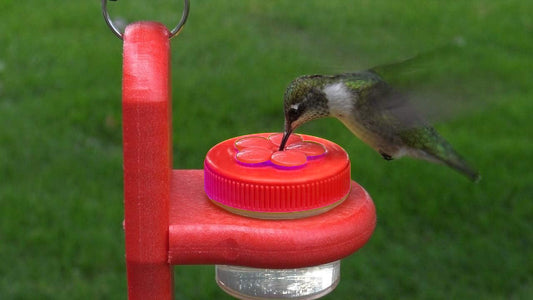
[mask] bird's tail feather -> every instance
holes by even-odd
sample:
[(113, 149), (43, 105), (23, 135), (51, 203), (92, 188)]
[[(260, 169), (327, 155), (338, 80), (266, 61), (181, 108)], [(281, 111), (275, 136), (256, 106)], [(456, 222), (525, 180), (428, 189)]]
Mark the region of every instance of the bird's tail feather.
[(448, 151), (436, 153), (432, 151), (427, 151), (426, 154), (430, 156), (430, 160), (447, 165), (448, 166), (467, 177), (475, 183), (479, 182), (481, 180), (481, 176), (477, 170), (469, 165), (464, 158), (453, 149), (452, 146), (442, 139), (441, 145), (446, 147)]
[(452, 159), (450, 159), (442, 160), (443, 163), (447, 165), (466, 176), (471, 180), (476, 183), (480, 181), (481, 180), (481, 176), (478, 171), (467, 164), (465, 160), (460, 157), (461, 156), (455, 155), (457, 156)]

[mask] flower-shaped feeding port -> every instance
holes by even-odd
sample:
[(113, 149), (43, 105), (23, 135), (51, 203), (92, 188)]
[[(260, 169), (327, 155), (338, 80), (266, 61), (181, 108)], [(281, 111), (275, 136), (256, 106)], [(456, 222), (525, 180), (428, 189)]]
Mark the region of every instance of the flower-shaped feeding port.
[(234, 144), (236, 151), (235, 158), (238, 162), (247, 166), (254, 167), (265, 166), (269, 165), (275, 167), (285, 169), (290, 169), (302, 167), (310, 160), (317, 159), (325, 155), (327, 151), (324, 145), (315, 141), (305, 141), (300, 135), (292, 134), (289, 138), (286, 148), (282, 151), (278, 151), (283, 134), (279, 133), (275, 133), (267, 137), (255, 135), (247, 136), (236, 140)]
[(232, 138), (217, 144), (208, 151), (204, 164), (204, 183), (207, 196), (216, 204), (228, 210), (242, 214), (246, 211), (261, 212), (261, 217), (270, 218), (279, 218), (279, 213), (298, 212), (307, 215), (330, 209), (343, 201), (347, 196), (351, 188), (350, 169), (350, 160), (345, 150), (331, 141), (308, 135), (291, 135), (286, 148), (282, 151), (278, 151), (282, 137), (282, 133), (259, 133)]

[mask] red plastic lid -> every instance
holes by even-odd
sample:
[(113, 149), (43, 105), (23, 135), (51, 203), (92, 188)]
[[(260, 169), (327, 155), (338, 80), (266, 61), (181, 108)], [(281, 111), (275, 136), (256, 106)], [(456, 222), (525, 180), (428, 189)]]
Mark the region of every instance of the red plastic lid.
[(308, 211), (328, 207), (332, 207), (344, 200), (349, 193), (351, 184), (350, 173), (350, 162), (347, 153), (338, 145), (327, 140), (312, 136), (292, 134), (284, 151), (277, 151), (282, 137), (282, 133), (261, 133), (233, 138), (217, 144), (208, 152), (204, 164), (204, 172), (205, 190), (209, 198), (216, 203), (226, 208), (248, 211), (271, 213), (282, 213)]

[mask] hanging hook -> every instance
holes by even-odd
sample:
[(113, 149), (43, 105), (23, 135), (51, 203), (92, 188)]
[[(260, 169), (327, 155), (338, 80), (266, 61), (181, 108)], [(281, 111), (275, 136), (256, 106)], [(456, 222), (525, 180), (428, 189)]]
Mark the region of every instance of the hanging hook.
[(181, 31), (187, 20), (189, 13), (189, 8), (190, 8), (189, 4), (189, 0), (184, 0), (184, 6), (181, 18), (179, 23), (171, 30), (170, 35), (170, 39), (178, 35)]
[[(184, 6), (182, 16), (180, 21), (170, 32), (169, 40), (170, 39), (178, 35), (181, 31), (187, 20), (189, 12), (190, 5), (189, 4), (189, 0), (184, 0)], [(107, 0), (102, 0), (102, 11), (104, 19), (106, 23), (111, 30), (119, 39), (123, 40), (123, 35), (117, 27), (113, 23), (107, 11)], [(111, 1), (118, 1), (116, 0), (108, 0)]]

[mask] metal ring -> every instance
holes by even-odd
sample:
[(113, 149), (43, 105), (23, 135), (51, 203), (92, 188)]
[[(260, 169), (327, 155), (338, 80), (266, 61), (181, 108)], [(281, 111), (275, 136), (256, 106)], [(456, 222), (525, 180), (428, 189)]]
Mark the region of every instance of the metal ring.
[(171, 39), (179, 34), (183, 28), (188, 18), (190, 6), (189, 4), (189, 0), (184, 0), (184, 6), (182, 15), (179, 23), (171, 30), (169, 39)]
[[(170, 39), (178, 35), (181, 31), (187, 20), (189, 12), (190, 7), (189, 0), (184, 0), (184, 7), (181, 19), (179, 23), (170, 32), (169, 39)], [(105, 21), (108, 26), (111, 30), (119, 39), (123, 40), (123, 35), (117, 27), (113, 23), (107, 11), (107, 0), (102, 0), (102, 13)], [(110, 0), (113, 1), (118, 1), (116, 0)]]

